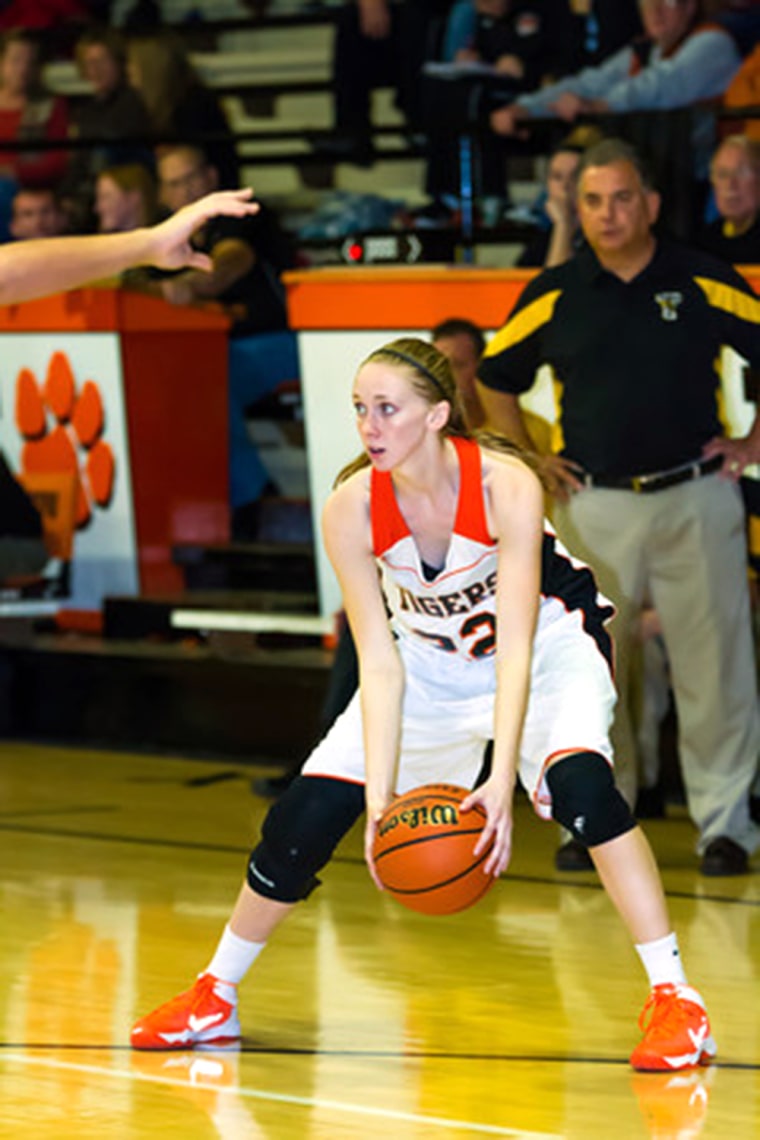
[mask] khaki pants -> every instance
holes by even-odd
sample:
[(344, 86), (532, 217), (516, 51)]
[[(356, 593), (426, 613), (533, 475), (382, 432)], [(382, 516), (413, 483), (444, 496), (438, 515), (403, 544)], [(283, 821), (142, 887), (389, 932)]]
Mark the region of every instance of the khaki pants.
[(699, 830), (699, 852), (716, 836), (728, 836), (751, 853), (760, 846), (760, 830), (750, 821), (747, 796), (756, 774), (760, 732), (748, 589), (744, 515), (738, 488), (714, 474), (649, 495), (608, 489), (585, 489), (554, 509), (554, 522), (560, 537), (572, 553), (590, 563), (602, 592), (618, 607), (611, 629), (616, 644), (616, 678), (619, 696), (612, 733), (618, 782), (629, 803), (635, 798), (636, 759), (630, 707), (633, 628), (645, 598), (650, 599), (660, 617), (670, 665), (679, 726), (679, 754), (690, 813)]

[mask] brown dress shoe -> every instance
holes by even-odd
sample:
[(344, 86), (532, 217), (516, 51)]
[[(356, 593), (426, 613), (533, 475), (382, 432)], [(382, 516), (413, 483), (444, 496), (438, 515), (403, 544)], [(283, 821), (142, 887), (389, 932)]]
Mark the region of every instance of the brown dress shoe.
[(700, 868), (702, 874), (708, 876), (731, 876), (744, 874), (748, 872), (748, 853), (743, 847), (728, 837), (720, 836), (710, 842), (703, 853)]
[(586, 871), (595, 869), (593, 861), (586, 847), (576, 839), (570, 839), (559, 847), (555, 854), (555, 868), (560, 871)]

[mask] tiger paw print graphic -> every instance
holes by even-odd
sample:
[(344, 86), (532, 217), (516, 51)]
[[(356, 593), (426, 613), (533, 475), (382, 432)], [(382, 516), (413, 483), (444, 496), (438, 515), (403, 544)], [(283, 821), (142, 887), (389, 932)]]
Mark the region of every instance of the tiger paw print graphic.
[(54, 352), (50, 359), (44, 383), (40, 384), (31, 369), (21, 368), (16, 380), (15, 399), (15, 423), (24, 441), (21, 454), (21, 471), (27, 473), (73, 473), (76, 477), (75, 525), (80, 530), (91, 521), (95, 507), (107, 508), (111, 500), (114, 485), (115, 463), (112, 449), (104, 439), (105, 417), (102, 397), (95, 382), (87, 379), (78, 391), (70, 361), (64, 352)]

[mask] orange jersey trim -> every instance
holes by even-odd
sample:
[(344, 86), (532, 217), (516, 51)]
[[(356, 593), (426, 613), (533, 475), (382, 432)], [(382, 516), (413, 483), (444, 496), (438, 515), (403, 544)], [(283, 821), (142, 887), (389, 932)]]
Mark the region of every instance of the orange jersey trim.
[[(474, 440), (451, 436), (451, 440), (456, 448), (460, 471), (460, 482), (454, 532), (462, 537), (493, 546), (495, 542), (488, 530), (482, 486), (482, 464), (480, 448)], [(380, 557), (402, 539), (410, 536), (410, 530), (397, 504), (390, 472), (379, 472), (374, 468), (371, 473), (372, 525), (373, 554)]]

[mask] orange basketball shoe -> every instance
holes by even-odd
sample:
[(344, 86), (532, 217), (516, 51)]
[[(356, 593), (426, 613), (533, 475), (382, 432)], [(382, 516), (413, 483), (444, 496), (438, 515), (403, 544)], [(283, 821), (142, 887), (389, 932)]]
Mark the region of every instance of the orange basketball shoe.
[(683, 984), (661, 984), (653, 988), (639, 1019), (639, 1025), (645, 1034), (631, 1055), (630, 1062), (635, 1069), (642, 1071), (666, 1071), (684, 1069), (711, 1062), (716, 1053), (716, 1044), (711, 1035), (709, 1020), (701, 997), (695, 989)]
[(135, 1024), (131, 1033), (132, 1048), (143, 1050), (164, 1050), (230, 1046), (239, 1042), (241, 1034), (236, 1004), (221, 997), (215, 988), (220, 980), (209, 974), (202, 974), (191, 988), (159, 1007)]

